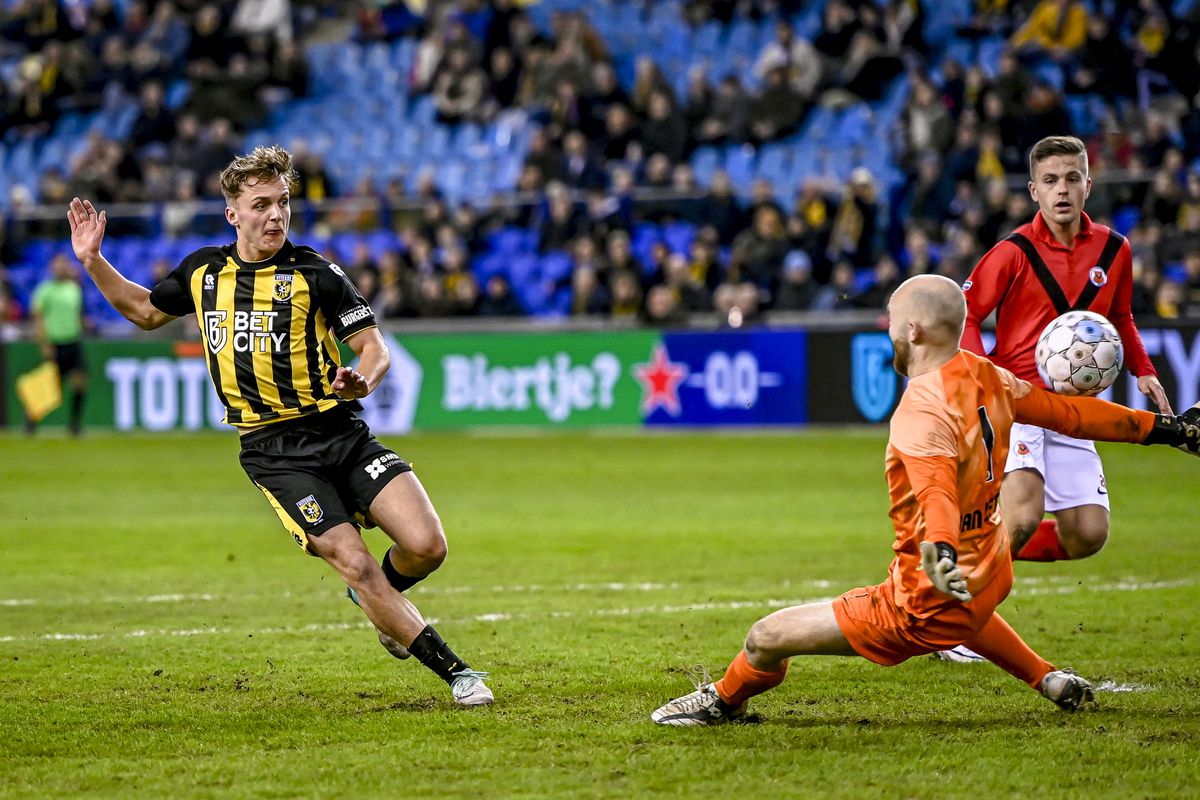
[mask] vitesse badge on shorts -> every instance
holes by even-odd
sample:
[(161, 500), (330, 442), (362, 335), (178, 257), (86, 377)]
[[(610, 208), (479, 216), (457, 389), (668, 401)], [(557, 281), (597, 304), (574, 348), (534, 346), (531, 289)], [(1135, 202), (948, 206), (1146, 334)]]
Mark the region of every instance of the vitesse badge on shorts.
[(295, 503), (308, 523), (313, 524), (320, 522), (323, 518), (323, 512), (314, 495), (310, 495)]
[(286, 302), (292, 298), (294, 274), (278, 275), (274, 276), (274, 286), (273, 297), (276, 302)]

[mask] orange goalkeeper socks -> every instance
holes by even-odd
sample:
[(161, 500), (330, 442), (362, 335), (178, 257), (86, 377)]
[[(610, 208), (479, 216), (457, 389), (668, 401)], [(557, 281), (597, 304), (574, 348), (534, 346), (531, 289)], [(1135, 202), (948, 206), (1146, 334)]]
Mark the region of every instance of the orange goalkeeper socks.
[(1063, 547), (1059, 539), (1057, 521), (1052, 519), (1046, 519), (1041, 522), (1033, 535), (1020, 550), (1014, 560), (1045, 562), (1064, 560), (1070, 560), (1070, 556)]
[(764, 671), (756, 669), (750, 664), (746, 653), (743, 648), (729, 666), (723, 678), (715, 683), (715, 688), (722, 701), (734, 708), (740, 706), (750, 698), (777, 686), (785, 679), (789, 661), (785, 661), (777, 671)]
[(1054, 669), (1053, 665), (1045, 660), (1032, 649), (999, 614), (994, 614), (974, 638), (966, 642), (966, 646), (1035, 689), (1039, 691), (1042, 678)]

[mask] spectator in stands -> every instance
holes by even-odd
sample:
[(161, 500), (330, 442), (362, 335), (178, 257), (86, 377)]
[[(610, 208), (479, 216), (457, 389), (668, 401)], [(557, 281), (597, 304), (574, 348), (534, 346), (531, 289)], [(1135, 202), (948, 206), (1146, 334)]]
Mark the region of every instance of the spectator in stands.
[(439, 72), (433, 83), (432, 92), (439, 122), (452, 125), (466, 120), (475, 119), (483, 102), (487, 78), (483, 71), (471, 62), (469, 52), (464, 48), (454, 48), (447, 53), (446, 64)]
[(754, 215), (752, 227), (740, 233), (734, 241), (729, 263), (728, 280), (734, 283), (750, 283), (756, 286), (768, 303), (778, 285), (783, 259), (789, 248), (782, 216), (778, 209), (770, 205), (762, 205)]
[(293, 40), (278, 42), (271, 52), (268, 69), (265, 80), (269, 89), (275, 89), (269, 96), (272, 103), (276, 103), (305, 95), (308, 89), (309, 77), (308, 63), (303, 49)]
[(491, 117), (499, 110), (511, 108), (515, 104), (520, 87), (521, 69), (511, 50), (505, 47), (497, 47), (491, 51), (488, 69), (488, 83), (490, 96), (495, 105)]
[(737, 329), (760, 318), (759, 295), (758, 289), (753, 284), (745, 283), (740, 284), (724, 283), (719, 286), (714, 294), (713, 301), (714, 308), (723, 325)]
[(607, 161), (616, 161), (624, 157), (631, 143), (639, 139), (639, 133), (636, 120), (626, 105), (619, 103), (613, 103), (607, 107), (603, 131), (597, 141), (599, 151)]
[[(880, 38), (882, 33), (873, 26), (865, 26), (853, 36), (850, 49), (834, 78), (840, 86), (854, 98), (872, 102), (882, 98), (884, 90), (896, 76), (903, 72), (904, 64), (900, 57), (898, 46), (890, 47)], [(863, 6), (860, 13), (876, 13), (874, 7), (868, 4)]]
[(717, 231), (719, 240), (722, 245), (731, 244), (736, 235), (745, 227), (746, 218), (733, 193), (733, 187), (728, 175), (724, 170), (717, 170), (710, 181), (709, 192), (705, 205), (706, 212), (704, 223)]
[(954, 139), (954, 122), (939, 98), (933, 85), (925, 77), (915, 77), (911, 93), (902, 115), (902, 129), (904, 133), (904, 147), (903, 164), (911, 169), (915, 168), (920, 154), (926, 152), (946, 152)]
[(1144, 257), (1139, 255), (1132, 258), (1132, 268), (1133, 284), (1131, 300), (1131, 312), (1136, 318), (1156, 314), (1155, 298), (1160, 277), (1157, 268)]
[(850, 306), (867, 309), (884, 309), (888, 300), (901, 282), (900, 272), (895, 260), (888, 255), (884, 255), (879, 260), (874, 269), (872, 282), (863, 290), (852, 295), (847, 301)]
[(829, 246), (832, 260), (844, 258), (849, 260), (853, 266), (865, 267), (874, 265), (879, 210), (874, 176), (866, 167), (858, 167), (852, 171), (848, 185), (845, 191), (831, 230)]
[(1155, 312), (1161, 319), (1178, 319), (1185, 310), (1185, 295), (1182, 285), (1175, 280), (1165, 279), (1160, 282), (1157, 288), (1155, 298)]
[(751, 100), (736, 74), (730, 73), (723, 78), (715, 90), (711, 105), (701, 120), (695, 135), (700, 143), (715, 144), (744, 141), (747, 134)]
[(649, 325), (664, 327), (676, 327), (686, 323), (687, 315), (679, 300), (677, 295), (670, 286), (663, 284), (651, 288), (647, 291), (643, 317), (643, 321)]
[(526, 313), (514, 295), (508, 277), (502, 273), (498, 273), (491, 276), (486, 283), (484, 293), (478, 308), (478, 315), (485, 317), (504, 317), (521, 316)]
[(776, 24), (774, 40), (766, 45), (759, 53), (753, 69), (754, 75), (763, 82), (770, 72), (779, 68), (784, 68), (788, 81), (799, 96), (806, 101), (811, 100), (821, 80), (822, 66), (820, 57), (807, 39), (797, 36), (790, 22), (785, 19)]
[(628, 272), (620, 272), (614, 274), (611, 279), (610, 290), (612, 298), (611, 316), (615, 319), (635, 320), (642, 312), (642, 290), (640, 277)]
[(803, 250), (791, 250), (784, 258), (781, 284), (774, 301), (773, 308), (779, 311), (806, 311), (810, 309), (816, 297), (818, 288), (812, 278), (812, 265), (810, 256)]
[(612, 306), (611, 297), (606, 289), (600, 282), (594, 270), (588, 267), (583, 267), (573, 271), (571, 275), (571, 314), (576, 316), (606, 314), (610, 313)]
[(989, 86), (1001, 102), (1005, 116), (1014, 116), (1021, 113), (1032, 85), (1032, 79), (1013, 52), (1006, 51), (1000, 55), (996, 76)]
[(656, 93), (661, 93), (673, 100), (673, 92), (669, 82), (657, 64), (648, 55), (638, 56), (635, 65), (635, 78), (630, 100), (632, 109), (641, 117), (647, 117), (651, 98)]
[(681, 102), (681, 112), (690, 137), (695, 140), (695, 133), (704, 119), (708, 114), (713, 101), (714, 91), (708, 77), (708, 64), (698, 63), (691, 66), (688, 71), (688, 78)]
[(925, 150), (918, 158), (915, 180), (908, 189), (905, 218), (914, 222), (929, 225), (935, 225), (948, 217), (951, 197), (951, 177), (943, 167), (937, 153)]
[(1088, 12), (1079, 0), (1041, 0), (1009, 41), (1013, 47), (1028, 53), (1043, 53), (1059, 61), (1066, 61), (1076, 53), (1086, 41)]
[(787, 81), (785, 71), (781, 68), (768, 72), (763, 90), (751, 102), (748, 115), (748, 126), (751, 139), (760, 143), (780, 138), (789, 134), (798, 126), (806, 111), (804, 100)]
[(539, 243), (541, 252), (565, 249), (570, 241), (585, 233), (582, 215), (576, 207), (566, 186), (560, 183), (552, 183), (547, 187), (544, 201), (535, 221), (539, 234)]
[(1066, 87), (1068, 92), (1077, 94), (1098, 93), (1109, 96), (1132, 97), (1135, 92), (1134, 70), (1129, 69), (1129, 53), (1117, 32), (1103, 14), (1091, 14), (1087, 20), (1087, 40), (1080, 49), (1074, 67), (1068, 70)]
[(580, 130), (572, 130), (564, 136), (563, 143), (564, 154), (563, 161), (562, 180), (568, 187), (576, 189), (589, 189), (603, 187), (606, 182), (604, 173), (591, 154), (588, 141)]
[(669, 96), (663, 92), (653, 92), (649, 99), (647, 117), (641, 128), (640, 137), (646, 154), (652, 156), (656, 153), (662, 153), (672, 164), (682, 161), (685, 155), (688, 134), (682, 115), (677, 112)]
[(537, 169), (539, 177), (543, 185), (562, 179), (564, 167), (562, 151), (552, 142), (544, 129), (539, 127), (534, 129), (530, 137), (530, 141), (524, 165)]
[(130, 134), (130, 139), (135, 146), (140, 148), (152, 142), (166, 143), (174, 139), (177, 129), (174, 113), (166, 107), (163, 88), (156, 80), (143, 84), (139, 96), (139, 115)]
[(1142, 210), (1143, 217), (1157, 221), (1165, 226), (1175, 223), (1179, 217), (1180, 210), (1183, 204), (1183, 195), (1182, 188), (1174, 175), (1166, 169), (1159, 169), (1154, 175), (1150, 190), (1147, 194)]
[(1184, 297), (1185, 313), (1191, 317), (1200, 316), (1200, 249), (1194, 249), (1187, 252), (1184, 258), (1184, 264), (1186, 279), (1184, 286)]
[(1047, 83), (1037, 82), (1032, 87), (1027, 99), (1025, 113), (1020, 117), (1018, 147), (1023, 152), (1028, 152), (1036, 142), (1047, 136), (1056, 135), (1071, 128), (1070, 117), (1064, 105), (1062, 94)]

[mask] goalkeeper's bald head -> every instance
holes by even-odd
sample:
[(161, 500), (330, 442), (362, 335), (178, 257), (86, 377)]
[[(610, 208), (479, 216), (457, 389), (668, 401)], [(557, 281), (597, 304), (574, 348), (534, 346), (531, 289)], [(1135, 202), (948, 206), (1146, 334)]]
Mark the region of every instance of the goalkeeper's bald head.
[(931, 275), (919, 275), (908, 279), (897, 288), (888, 303), (889, 329), (895, 352), (895, 367), (901, 374), (910, 375), (915, 350), (919, 351), (917, 361), (945, 359), (957, 352), (966, 316), (966, 300), (961, 288), (953, 281), (943, 276)]

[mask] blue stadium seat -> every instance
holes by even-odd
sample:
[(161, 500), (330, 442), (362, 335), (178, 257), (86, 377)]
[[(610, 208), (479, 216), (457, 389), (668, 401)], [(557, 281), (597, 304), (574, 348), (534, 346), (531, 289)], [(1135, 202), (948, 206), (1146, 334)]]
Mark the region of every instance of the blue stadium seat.
[(695, 234), (695, 225), (685, 222), (666, 224), (662, 230), (663, 239), (673, 253), (689, 253)]

